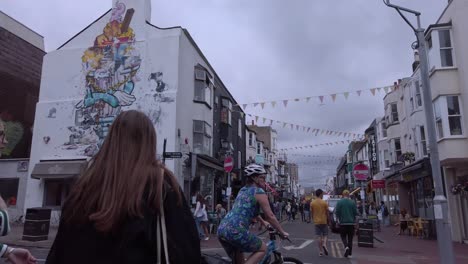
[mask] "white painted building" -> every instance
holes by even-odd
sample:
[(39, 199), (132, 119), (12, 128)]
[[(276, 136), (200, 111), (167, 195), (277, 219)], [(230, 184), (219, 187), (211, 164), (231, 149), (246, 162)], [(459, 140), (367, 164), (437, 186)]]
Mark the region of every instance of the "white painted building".
[[(216, 74), (187, 31), (179, 27), (161, 29), (151, 24), (151, 6), (149, 0), (114, 0), (112, 9), (92, 23), (58, 49), (47, 54), (44, 61), (39, 102), (37, 106), (30, 164), (31, 177), (27, 179), (26, 202), (25, 208), (43, 206), (59, 209), (74, 177), (82, 171), (90, 157), (94, 155), (108, 132), (109, 126), (119, 112), (130, 109), (137, 109), (147, 114), (154, 123), (158, 138), (157, 152), (161, 156), (163, 149), (163, 140), (167, 139), (167, 152), (183, 152), (185, 160), (190, 152), (212, 156), (213, 118), (213, 76)], [(167, 166), (177, 174), (179, 183), (186, 188), (188, 177), (184, 159), (166, 160)], [(204, 160), (202, 166), (211, 162)]]
[(468, 33), (466, 29), (468, 22), (468, 1), (461, 0), (450, 1), (438, 20), (426, 30), (426, 38), (429, 49), (428, 51), (431, 89), (435, 115), (439, 154), (444, 176), (444, 184), (449, 206), (450, 218), (452, 229), (452, 236), (454, 241), (468, 241), (468, 192), (454, 194), (451, 190), (452, 186), (468, 184), (468, 134), (467, 130), (468, 118), (468, 49)]

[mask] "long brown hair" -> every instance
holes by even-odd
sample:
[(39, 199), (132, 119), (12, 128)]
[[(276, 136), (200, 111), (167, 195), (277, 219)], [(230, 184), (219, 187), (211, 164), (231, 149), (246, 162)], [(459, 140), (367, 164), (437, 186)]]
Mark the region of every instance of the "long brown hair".
[(181, 205), (181, 196), (178, 184), (172, 172), (156, 159), (156, 134), (153, 124), (145, 114), (134, 110), (130, 110), (121, 113), (113, 123), (107, 136), (102, 146), (97, 154), (93, 159), (89, 168), (77, 181), (72, 190), (64, 208), (64, 220), (70, 223), (82, 224), (88, 221), (92, 222), (98, 231), (107, 232), (114, 230), (128, 217), (143, 217), (143, 205), (145, 201), (154, 212), (158, 212), (161, 202), (160, 195), (163, 189), (163, 181), (167, 182), (175, 192), (178, 198), (178, 204)]

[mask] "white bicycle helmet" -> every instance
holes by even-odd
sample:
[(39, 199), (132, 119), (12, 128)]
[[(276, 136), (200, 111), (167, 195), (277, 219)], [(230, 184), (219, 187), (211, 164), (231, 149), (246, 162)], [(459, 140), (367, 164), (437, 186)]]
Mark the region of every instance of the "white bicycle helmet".
[(244, 172), (247, 177), (255, 176), (264, 174), (268, 174), (267, 173), (263, 166), (254, 163), (248, 165), (244, 168)]

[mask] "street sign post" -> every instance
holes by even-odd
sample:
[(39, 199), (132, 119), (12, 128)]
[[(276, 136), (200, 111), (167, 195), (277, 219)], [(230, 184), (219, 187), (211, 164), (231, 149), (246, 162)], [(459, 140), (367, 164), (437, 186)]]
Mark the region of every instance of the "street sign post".
[(178, 158), (182, 158), (182, 153), (180, 152), (165, 152), (164, 154), (164, 158), (171, 159)]
[(367, 178), (369, 173), (369, 167), (364, 164), (358, 164), (354, 166), (353, 171), (353, 175), (356, 180), (364, 181), (368, 179)]
[(231, 172), (234, 166), (234, 161), (232, 156), (226, 156), (224, 162), (224, 169), (228, 174), (228, 185), (227, 189), (226, 194), (228, 201), (228, 211), (230, 210), (231, 202), (231, 197), (230, 199), (231, 193)]

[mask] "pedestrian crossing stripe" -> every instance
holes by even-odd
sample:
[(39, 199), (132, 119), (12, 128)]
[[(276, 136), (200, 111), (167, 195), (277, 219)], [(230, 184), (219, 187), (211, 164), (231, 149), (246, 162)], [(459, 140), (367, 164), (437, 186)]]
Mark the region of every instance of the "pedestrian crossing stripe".
[(344, 252), (343, 245), (341, 242), (330, 242), (331, 252), (331, 256), (337, 258), (342, 258), (343, 256), (343, 254), (342, 249)]

